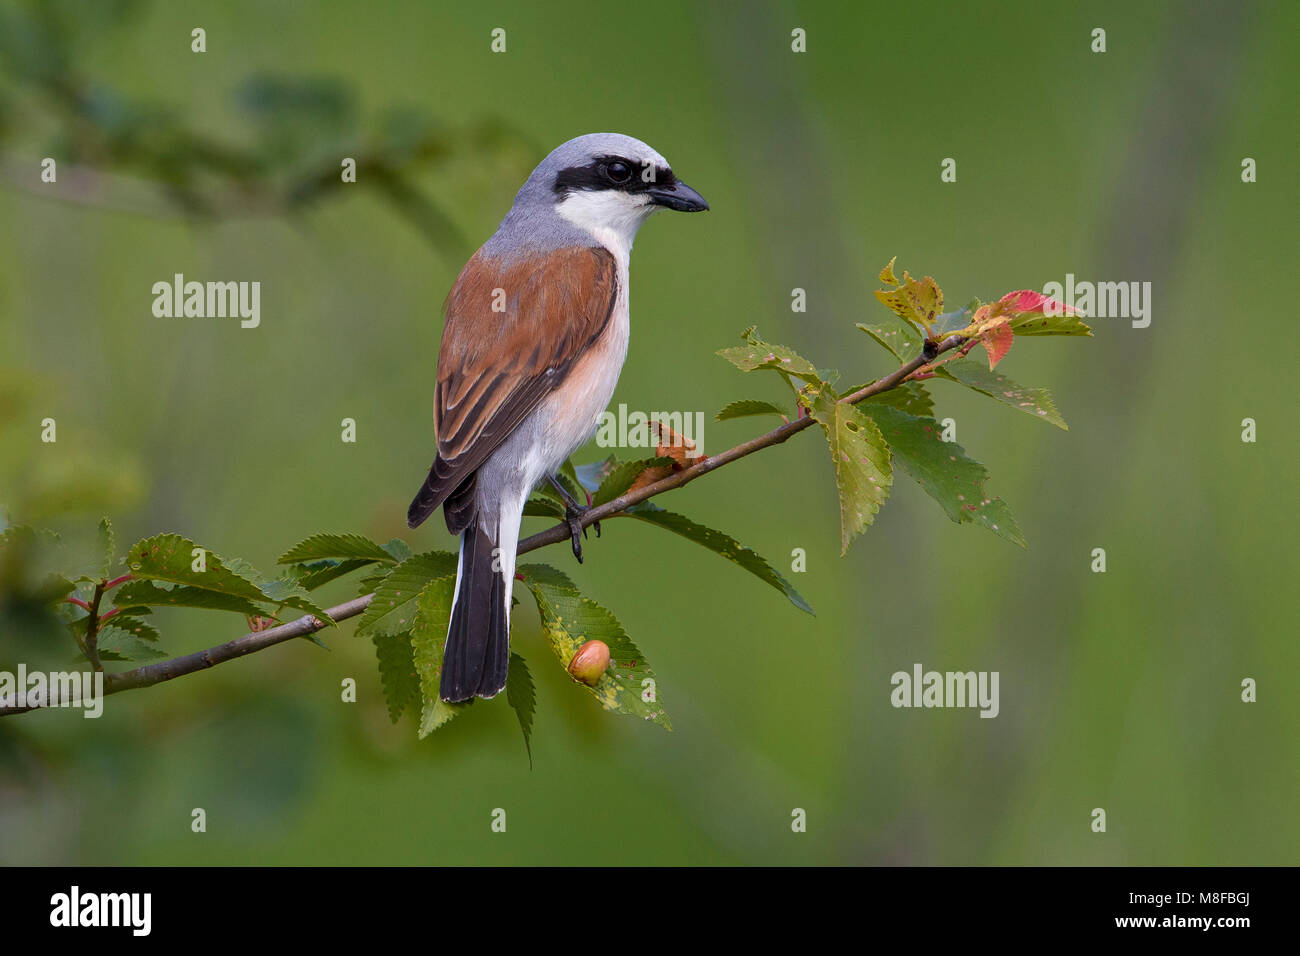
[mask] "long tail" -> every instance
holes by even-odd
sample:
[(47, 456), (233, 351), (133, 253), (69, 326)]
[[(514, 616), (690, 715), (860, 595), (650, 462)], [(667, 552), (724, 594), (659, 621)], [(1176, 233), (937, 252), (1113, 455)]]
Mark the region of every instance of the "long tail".
[(509, 605), (513, 578), (514, 556), (518, 533), (517, 520), (513, 530), (500, 526), (495, 537), (473, 520), (462, 532), (456, 591), (444, 653), (439, 696), (445, 701), (458, 702), (475, 697), (492, 698), (505, 687), (509, 661)]

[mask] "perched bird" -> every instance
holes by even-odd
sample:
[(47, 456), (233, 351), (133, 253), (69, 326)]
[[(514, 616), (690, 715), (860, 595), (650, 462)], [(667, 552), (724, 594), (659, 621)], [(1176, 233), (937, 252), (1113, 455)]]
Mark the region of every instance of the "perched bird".
[(509, 624), (519, 527), (525, 502), (534, 487), (547, 478), (563, 497), (575, 555), (581, 562), (581, 507), (555, 478), (558, 468), (591, 436), (614, 391), (626, 354), (629, 336), (628, 276), (630, 250), (639, 227), (655, 210), (700, 211), (710, 208), (702, 196), (677, 178), (664, 158), (643, 142), (624, 135), (603, 133), (580, 136), (559, 146), (533, 170), (495, 234), (470, 258), (448, 295), (436, 378), (435, 413), (437, 455), (408, 512), (408, 526), (416, 528), (441, 504), (449, 532), (461, 535), (456, 587), (444, 655), (439, 696), (447, 702), (494, 696), (505, 687), (509, 657)]

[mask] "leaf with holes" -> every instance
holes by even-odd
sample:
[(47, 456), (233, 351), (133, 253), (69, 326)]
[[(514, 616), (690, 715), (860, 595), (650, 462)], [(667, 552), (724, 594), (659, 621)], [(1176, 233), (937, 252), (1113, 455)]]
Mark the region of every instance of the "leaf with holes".
[(823, 427), (835, 472), (840, 505), (842, 554), (846, 553), (852, 540), (870, 525), (884, 500), (888, 497), (892, 483), (889, 448), (875, 423), (856, 406), (839, 402), (833, 393), (828, 389), (808, 397), (810, 415)]
[(746, 345), (719, 350), (717, 354), (725, 358), (744, 371), (772, 369), (781, 373), (788, 379), (792, 376), (811, 383), (820, 382), (820, 377), (817, 368), (810, 362), (787, 347), (768, 343), (758, 338), (755, 327), (751, 327), (741, 334)]
[(924, 338), (913, 325), (893, 316), (868, 323), (857, 323), (857, 328), (864, 332), (889, 351), (901, 363), (905, 363), (921, 354)]
[(1064, 430), (1068, 430), (1068, 426), (1059, 413), (1048, 390), (1044, 388), (1022, 386), (1002, 374), (986, 368), (975, 359), (961, 358), (944, 363), (935, 369), (938, 376), (960, 384), (1020, 411), (1048, 422)]
[(589, 640), (601, 640), (610, 648), (611, 664), (595, 686), (584, 685), (605, 709), (651, 721), (671, 731), (670, 721), (662, 706), (654, 673), (612, 612), (582, 595), (564, 574), (546, 565), (529, 565), (519, 569), (538, 606), (543, 632), (562, 667), (566, 668), (579, 649)]
[(914, 279), (905, 270), (902, 283), (895, 288), (876, 290), (875, 297), (905, 321), (926, 330), (943, 311), (943, 293), (932, 277), (926, 276), (921, 279)]

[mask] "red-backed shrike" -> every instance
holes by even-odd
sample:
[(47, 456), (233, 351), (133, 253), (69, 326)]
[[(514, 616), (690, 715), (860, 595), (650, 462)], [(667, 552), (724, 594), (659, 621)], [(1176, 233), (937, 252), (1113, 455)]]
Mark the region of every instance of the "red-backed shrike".
[[(456, 587), (444, 655), (439, 696), (447, 702), (494, 696), (505, 687), (509, 658), (509, 621), (519, 527), (525, 501), (537, 483), (553, 477), (569, 455), (589, 439), (613, 392), (626, 355), (629, 335), (628, 281), (630, 252), (638, 228), (659, 207), (695, 212), (710, 208), (702, 196), (676, 178), (665, 159), (643, 142), (620, 134), (590, 134), (568, 141), (553, 151), (529, 176), (496, 233), (472, 256), (449, 293), (438, 365), (435, 404), (437, 456), (407, 515), (413, 529), (442, 504), (448, 529), (461, 537)], [(562, 489), (576, 556), (581, 560), (578, 517), (582, 510)]]

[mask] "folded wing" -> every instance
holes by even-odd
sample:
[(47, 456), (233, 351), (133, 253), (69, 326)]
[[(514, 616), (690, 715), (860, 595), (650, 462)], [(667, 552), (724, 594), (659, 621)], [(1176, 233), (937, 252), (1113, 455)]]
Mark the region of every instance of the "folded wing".
[(537, 257), (523, 257), (507, 262), (485, 256), (481, 250), (469, 261), (448, 296), (444, 332), (439, 356), (435, 404), (437, 455), (408, 512), (408, 525), (414, 528), (459, 490), (447, 510), (448, 529), (458, 533), (472, 518), (472, 483), (476, 470), (546, 396), (563, 382), (576, 361), (601, 335), (610, 320), (617, 296), (617, 276), (613, 256), (601, 247), (574, 246)]

